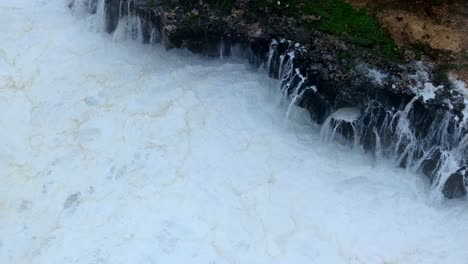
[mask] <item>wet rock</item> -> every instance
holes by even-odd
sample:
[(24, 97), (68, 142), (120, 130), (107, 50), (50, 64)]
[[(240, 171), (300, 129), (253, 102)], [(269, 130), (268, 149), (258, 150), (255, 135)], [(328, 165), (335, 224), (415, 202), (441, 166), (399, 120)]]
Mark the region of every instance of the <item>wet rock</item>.
[(328, 101), (322, 96), (319, 93), (305, 92), (304, 97), (302, 101), (299, 105), (302, 106), (308, 110), (312, 119), (313, 120), (314, 120), (319, 124), (323, 124), (328, 116), (332, 108), (332, 106), (329, 101)]
[(351, 122), (343, 120), (337, 120), (333, 119), (332, 122), (332, 127), (334, 127), (338, 133), (339, 133), (348, 141), (353, 142), (356, 135), (355, 127), (353, 122)]
[(468, 180), (468, 178), (467, 167), (463, 167), (456, 172), (451, 175), (450, 176), (444, 184), (442, 192), (446, 198), (451, 199), (461, 198), (467, 194)]
[(342, 108), (332, 113), (324, 124), (322, 130), (322, 134), (324, 133), (326, 134), (321, 136), (332, 139), (336, 136), (334, 135), (339, 135), (345, 142), (357, 143), (357, 136), (356, 124), (358, 119), (361, 114), (359, 109), (353, 108)]
[(125, 9), (129, 5), (121, 5), (120, 0), (105, 0), (105, 5), (106, 19), (105, 30), (109, 33), (114, 32), (117, 27), (121, 14), (125, 14)]
[(431, 154), (426, 158), (423, 161), (420, 168), (423, 173), (428, 177), (432, 183), (440, 165), (440, 162), (442, 154), (440, 150), (437, 150)]

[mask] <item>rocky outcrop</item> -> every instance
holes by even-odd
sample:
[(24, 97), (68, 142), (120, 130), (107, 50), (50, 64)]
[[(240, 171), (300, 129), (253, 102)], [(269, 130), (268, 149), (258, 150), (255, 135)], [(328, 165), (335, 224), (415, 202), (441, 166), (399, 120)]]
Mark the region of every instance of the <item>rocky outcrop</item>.
[[(183, 48), (208, 56), (244, 56), (253, 64), (262, 65), (270, 76), (280, 80), (280, 91), (293, 103), (308, 110), (312, 119), (317, 123), (333, 126), (333, 131), (342, 134), (345, 139), (354, 141), (368, 152), (393, 159), (399, 166), (420, 170), (429, 177), (433, 187), (449, 198), (458, 198), (465, 195), (468, 182), (464, 168), (468, 165), (467, 112), (465, 108), (465, 98), (456, 88), (450, 85), (428, 64), (413, 61), (414, 57), (408, 56), (397, 62), (388, 58), (380, 48), (387, 43), (373, 42), (329, 34), (302, 23), (308, 21), (312, 22), (322, 18), (310, 15), (297, 18), (285, 15), (275, 7), (263, 8), (252, 6), (252, 0), (223, 1), (205, 0), (198, 1), (98, 0), (106, 3), (106, 30), (111, 34), (119, 25), (119, 20), (134, 24), (126, 27), (138, 32), (138, 37), (145, 43), (162, 42), (166, 48)], [(341, 119), (338, 115), (342, 109), (353, 109), (358, 113), (354, 119)]]

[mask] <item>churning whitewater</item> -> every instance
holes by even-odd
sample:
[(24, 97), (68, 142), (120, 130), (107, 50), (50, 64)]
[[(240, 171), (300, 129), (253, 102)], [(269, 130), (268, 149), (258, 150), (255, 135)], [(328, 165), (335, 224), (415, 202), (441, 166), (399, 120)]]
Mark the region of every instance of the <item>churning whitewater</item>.
[(424, 176), (403, 170), (337, 143), (323, 143), (320, 128), (310, 125), (305, 113), (282, 102), (277, 82), (239, 60), (208, 60), (180, 50), (166, 51), (158, 45), (142, 45), (125, 38), (125, 30), (113, 36), (97, 32), (101, 24), (99, 14), (90, 17), (78, 9), (70, 11), (66, 0), (2, 0), (0, 4), (0, 187), (0, 263), (256, 263), (332, 263), (468, 263), (468, 208), (465, 200), (447, 201), (441, 204), (432, 202), (429, 185)]

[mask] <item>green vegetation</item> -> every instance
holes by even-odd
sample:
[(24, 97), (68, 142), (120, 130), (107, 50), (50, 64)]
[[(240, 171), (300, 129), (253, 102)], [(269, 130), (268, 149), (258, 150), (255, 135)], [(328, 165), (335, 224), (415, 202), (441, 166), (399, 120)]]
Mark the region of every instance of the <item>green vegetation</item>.
[(458, 70), (468, 70), (468, 64), (463, 64), (459, 65), (455, 64), (444, 64), (439, 67), (440, 69), (445, 71)]
[(335, 35), (341, 36), (357, 44), (374, 49), (386, 58), (393, 60), (400, 60), (402, 57), (402, 53), (391, 38), (383, 31), (375, 20), (369, 15), (365, 9), (356, 10), (349, 4), (341, 0), (284, 0), (280, 1), (268, 0), (251, 1), (251, 8), (254, 13), (260, 10), (267, 10), (282, 16), (293, 17), (298, 21), (304, 25), (313, 27), (321, 31)]
[(192, 34), (196, 34), (195, 35), (199, 34), (203, 32), (203, 29), (201, 24), (202, 18), (198, 13), (194, 13), (190, 12), (185, 16), (184, 15), (184, 20), (182, 21), (181, 28), (182, 29), (186, 30)]
[(222, 11), (226, 12), (231, 10), (232, 9), (234, 0), (206, 0), (207, 4)]
[(388, 35), (383, 32), (377, 22), (369, 15), (365, 9), (356, 10), (348, 4), (341, 1), (326, 0), (324, 1), (318, 1), (319, 3), (314, 6), (310, 5), (308, 6), (307, 10), (317, 16), (321, 17), (321, 19), (317, 21), (317, 28), (326, 32), (351, 38), (353, 40), (363, 45), (375, 48), (385, 57), (391, 59), (399, 59), (402, 55), (393, 40)]
[(438, 66), (438, 69), (435, 74), (435, 80), (442, 84), (446, 86), (450, 86), (451, 84), (450, 80), (449, 79), (449, 72), (455, 70), (468, 70), (468, 64), (457, 65), (455, 64), (443, 64)]
[(417, 43), (419, 44), (412, 45), (409, 47), (408, 47), (414, 54), (416, 59), (419, 60), (421, 59), (423, 54), (425, 53), (425, 49), (426, 49), (425, 45), (421, 43)]
[[(357, 10), (343, 0), (250, 0), (247, 12), (252, 21), (257, 21), (272, 15), (293, 18), (299, 27), (308, 28), (314, 28), (320, 31), (334, 35), (340, 36), (359, 47), (363, 47), (371, 50), (387, 59), (398, 61), (402, 59), (403, 53), (396, 45), (392, 39), (383, 31), (375, 20), (369, 15), (365, 9), (361, 9)], [(224, 14), (228, 14), (239, 1), (235, 0), (203, 0), (212, 8), (218, 10)], [(187, 12), (191, 12), (198, 4), (192, 2), (176, 1), (163, 1), (168, 6), (175, 5)], [(188, 18), (184, 21), (187, 27), (193, 27), (198, 30), (202, 16), (196, 19), (193, 17)], [(156, 0), (147, 0), (149, 5)], [(192, 22), (196, 24), (192, 26), (188, 25)]]
[(156, 5), (156, 0), (147, 0), (146, 4), (148, 4), (146, 5), (151, 7)]
[(468, 50), (463, 50), (461, 55), (463, 59), (468, 61)]
[(343, 62), (345, 67), (347, 70), (351, 70), (352, 68), (352, 56), (351, 52), (347, 51), (340, 51), (338, 55), (338, 58)]

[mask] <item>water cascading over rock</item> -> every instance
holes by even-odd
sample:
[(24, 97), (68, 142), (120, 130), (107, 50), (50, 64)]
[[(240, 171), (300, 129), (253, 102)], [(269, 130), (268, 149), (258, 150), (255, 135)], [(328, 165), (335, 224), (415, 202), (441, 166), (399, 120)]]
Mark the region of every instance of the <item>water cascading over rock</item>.
[(162, 43), (166, 48), (181, 47), (201, 54), (223, 58), (234, 55), (246, 57), (253, 64), (262, 65), (270, 77), (279, 79), (281, 92), (290, 102), (288, 113), (293, 104), (308, 110), (312, 119), (323, 126), (322, 137), (325, 141), (336, 140), (347, 142), (379, 157), (393, 159), (398, 166), (423, 172), (429, 179), (435, 195), (442, 194), (448, 198), (458, 198), (466, 195), (468, 184), (468, 125), (468, 112), (465, 108), (466, 98), (452, 86), (437, 85), (429, 66), (421, 62), (415, 62), (403, 65), (376, 60), (371, 62), (358, 59), (341, 58), (342, 53), (348, 51), (342, 42), (317, 34), (310, 43), (301, 44), (277, 35), (252, 34), (252, 26), (247, 26), (247, 31), (225, 32), (221, 29), (204, 28), (191, 31), (179, 26), (178, 14), (164, 10), (165, 6), (156, 4), (160, 8), (148, 7), (148, 1), (128, 0), (73, 0), (69, 6), (75, 9), (80, 8), (95, 15), (97, 29), (113, 34), (114, 39), (130, 38), (145, 43)]
[[(412, 83), (382, 73), (383, 79), (374, 80), (375, 75), (371, 75), (364, 65), (360, 65), (363, 74), (356, 74), (353, 80), (347, 83), (329, 79), (330, 71), (323, 63), (301, 64), (300, 60), (307, 56), (307, 51), (299, 44), (288, 41), (280, 41), (274, 40), (270, 46), (266, 67), (270, 76), (280, 78), (282, 92), (300, 106), (308, 109), (313, 119), (324, 126), (322, 130), (322, 136), (327, 142), (338, 134), (353, 145), (361, 145), (365, 150), (383, 158), (392, 158), (398, 166), (414, 170), (420, 170), (429, 178), (436, 193), (443, 193), (446, 198), (458, 198), (465, 195), (468, 182), (466, 148), (467, 127), (468, 117), (464, 105), (456, 109), (454, 105), (465, 99), (457, 91), (450, 87), (440, 86), (436, 87), (432, 84), (427, 71), (420, 62), (403, 70), (413, 70), (413, 74), (407, 76)], [(402, 82), (409, 86), (403, 91), (399, 90), (394, 83)]]

